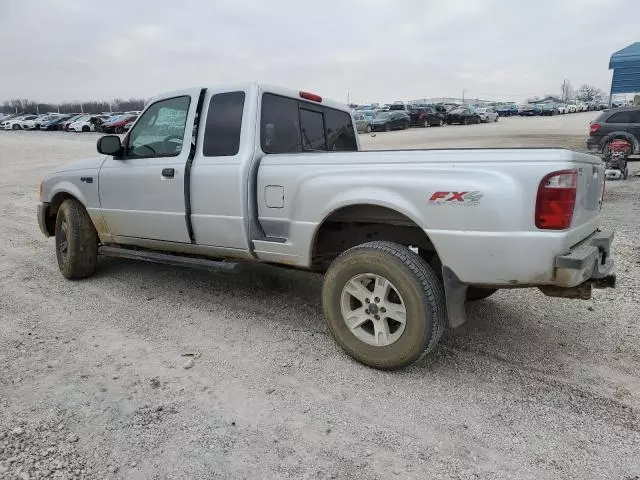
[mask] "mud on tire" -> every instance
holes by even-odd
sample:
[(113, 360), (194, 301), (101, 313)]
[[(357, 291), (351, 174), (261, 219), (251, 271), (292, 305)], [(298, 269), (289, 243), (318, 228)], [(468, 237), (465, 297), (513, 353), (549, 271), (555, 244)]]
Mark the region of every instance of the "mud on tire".
[(57, 212), (55, 228), (56, 255), (60, 271), (67, 279), (79, 279), (88, 277), (94, 273), (97, 263), (98, 236), (91, 220), (83, 205), (78, 200), (68, 199), (61, 204)]

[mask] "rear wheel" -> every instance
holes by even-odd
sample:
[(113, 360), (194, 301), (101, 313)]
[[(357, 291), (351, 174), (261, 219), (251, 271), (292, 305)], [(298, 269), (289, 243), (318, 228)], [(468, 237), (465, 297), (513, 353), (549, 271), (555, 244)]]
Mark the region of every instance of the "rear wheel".
[(89, 127), (85, 125), (85, 126), (82, 127), (82, 132), (90, 132), (90, 127)]
[(20, 130), (21, 128), (21, 126), (17, 124), (14, 124), (12, 128), (14, 130)]
[(76, 200), (68, 199), (63, 202), (57, 212), (55, 229), (56, 255), (59, 268), (64, 277), (71, 279), (85, 278), (94, 273), (97, 263), (98, 236), (89, 216), (82, 204)]
[(324, 313), (327, 325), (338, 344), (350, 355), (360, 362), (371, 367), (386, 370), (401, 368), (415, 362), (434, 349), (443, 332), (445, 317), (444, 291), (441, 282), (431, 267), (415, 253), (401, 245), (384, 241), (376, 241), (357, 246), (345, 252), (334, 261), (325, 275), (322, 293)]

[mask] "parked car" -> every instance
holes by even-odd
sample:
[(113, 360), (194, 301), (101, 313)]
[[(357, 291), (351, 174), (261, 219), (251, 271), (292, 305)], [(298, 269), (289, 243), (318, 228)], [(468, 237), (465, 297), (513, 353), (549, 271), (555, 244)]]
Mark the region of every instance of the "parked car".
[(22, 120), (21, 125), (20, 125), (22, 129), (27, 130), (31, 130), (35, 129), (35, 121), (38, 117), (38, 115), (26, 115)]
[(566, 106), (567, 112), (568, 113), (576, 113), (577, 111), (577, 106), (574, 104), (569, 104)]
[(475, 112), (480, 116), (481, 122), (486, 123), (490, 123), (497, 122), (499, 118), (499, 114), (492, 108), (488, 107), (483, 107), (479, 108), (474, 108)]
[(137, 117), (137, 115), (123, 115), (114, 119), (110, 118), (102, 122), (99, 127), (99, 130), (106, 133), (113, 133), (120, 134), (124, 133), (124, 126), (128, 123), (134, 121)]
[(566, 114), (567, 112), (567, 105), (565, 104), (558, 104), (557, 107), (558, 113), (561, 114)]
[(589, 126), (589, 135), (587, 139), (586, 145), (589, 150), (599, 152), (603, 152), (611, 140), (624, 139), (630, 142), (633, 148), (633, 154), (640, 154), (640, 106), (634, 107), (626, 107), (613, 109), (602, 112)]
[(540, 115), (547, 116), (553, 116), (559, 113), (559, 112), (555, 104), (551, 103), (547, 103), (539, 105), (540, 111)]
[(53, 117), (48, 120), (44, 121), (40, 125), (40, 130), (49, 131), (54, 130), (58, 130), (60, 125), (67, 120), (72, 117), (68, 115), (61, 115), (59, 116)]
[[(369, 367), (395, 370), (417, 361), (435, 349), (446, 326), (456, 327), (465, 321), (465, 301), (486, 298), (500, 288), (537, 287), (550, 296), (589, 299), (593, 283), (602, 288), (614, 286), (613, 232), (599, 230), (600, 201), (604, 185), (604, 164), (599, 158), (562, 149), (506, 149), (498, 156), (491, 150), (413, 150), (360, 152), (349, 108), (314, 94), (254, 84), (188, 89), (155, 97), (130, 132), (125, 146), (117, 135), (106, 135), (96, 142), (100, 156), (68, 164), (42, 181), (36, 221), (45, 237), (55, 236), (55, 257), (61, 274), (70, 280), (90, 277), (99, 267), (98, 255), (103, 255), (227, 271), (241, 268), (234, 258), (325, 273), (321, 296), (327, 329), (346, 352)], [(206, 113), (202, 117), (195, 112), (202, 104)], [(156, 122), (161, 111), (163, 120), (161, 129)]]
[(445, 122), (444, 115), (438, 112), (434, 106), (420, 106), (422, 107), (412, 108), (409, 113), (411, 124), (413, 126), (427, 127), (430, 126), (443, 126)]
[(70, 127), (71, 123), (72, 124), (81, 118), (85, 116), (84, 114), (73, 114), (70, 118), (64, 121), (59, 124), (59, 129), (62, 130), (69, 131)]
[(135, 121), (131, 121), (126, 124), (125, 124), (124, 128), (124, 132), (128, 132), (133, 125), (134, 125)]
[(69, 130), (77, 132), (92, 132), (97, 131), (98, 126), (100, 125), (100, 121), (99, 117), (92, 115), (87, 115), (78, 119), (69, 126)]
[(5, 130), (21, 130), (22, 128), (22, 123), (26, 116), (24, 115), (21, 115), (10, 118), (2, 123), (4, 131)]
[(387, 112), (381, 112), (376, 115), (371, 124), (373, 131), (388, 131), (392, 130), (405, 129), (410, 127), (411, 121), (409, 115), (403, 111), (391, 111)]
[(518, 112), (519, 116), (533, 116), (540, 115), (541, 113), (541, 109), (538, 105), (534, 105), (528, 104), (527, 105), (523, 105), (518, 108)]
[(458, 108), (452, 110), (447, 114), (446, 119), (446, 123), (450, 125), (455, 124), (467, 125), (468, 124), (477, 124), (481, 123), (481, 117), (476, 112), (469, 108)]
[(397, 102), (388, 106), (388, 111), (402, 111), (407, 113), (408, 115), (410, 108), (410, 106), (404, 103)]
[(353, 115), (357, 130), (360, 133), (370, 133), (372, 130), (372, 119), (361, 112), (354, 112)]
[(506, 105), (502, 105), (498, 107), (497, 106), (496, 112), (502, 117), (506, 117), (511, 116), (518, 115), (518, 108), (516, 105), (512, 104), (508, 104)]

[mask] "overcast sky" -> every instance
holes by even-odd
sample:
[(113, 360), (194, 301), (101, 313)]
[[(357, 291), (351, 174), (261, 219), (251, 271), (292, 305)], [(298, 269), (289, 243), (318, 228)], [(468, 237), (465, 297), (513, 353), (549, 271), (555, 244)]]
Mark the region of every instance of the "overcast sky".
[(193, 86), (255, 81), (309, 90), (345, 102), (349, 91), (352, 102), (389, 101), (460, 95), (465, 88), (467, 97), (521, 101), (530, 96), (558, 92), (565, 77), (575, 88), (586, 82), (608, 91), (611, 75), (607, 63), (612, 53), (640, 39), (640, 0), (189, 0), (112, 0), (99, 2), (83, 0), (0, 0), (0, 101), (21, 96), (43, 101), (110, 99), (116, 97), (150, 97), (164, 91)]

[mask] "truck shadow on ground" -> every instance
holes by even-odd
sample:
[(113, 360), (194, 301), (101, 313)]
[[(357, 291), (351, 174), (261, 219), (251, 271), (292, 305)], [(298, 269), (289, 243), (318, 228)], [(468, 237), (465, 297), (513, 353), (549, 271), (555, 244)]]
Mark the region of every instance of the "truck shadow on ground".
[[(281, 329), (302, 330), (330, 335), (324, 324), (321, 302), (322, 275), (261, 264), (245, 264), (239, 273), (212, 272), (101, 257), (99, 269), (94, 278), (99, 281), (116, 276), (129, 291), (138, 291), (141, 297), (148, 295), (174, 305), (194, 305), (201, 309), (215, 306), (256, 315), (268, 315), (268, 321), (276, 323)], [(594, 352), (585, 351), (580, 345), (580, 336), (604, 333), (592, 331), (594, 327), (580, 332), (572, 332), (569, 340), (560, 319), (555, 317), (544, 305), (542, 294), (535, 290), (504, 290), (485, 300), (467, 304), (467, 322), (454, 330), (447, 330), (434, 355), (416, 364), (416, 368), (434, 368), (433, 358), (451, 355), (479, 355), (510, 363), (535, 366), (538, 370), (561, 373), (566, 356), (592, 356)], [(285, 310), (288, 314), (274, 315), (270, 312)]]

